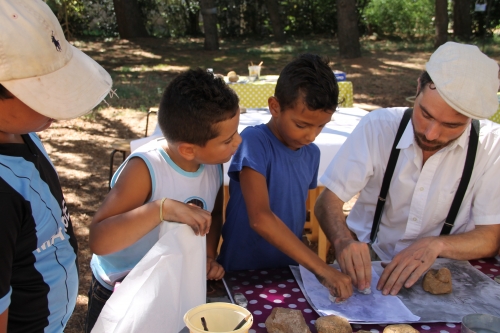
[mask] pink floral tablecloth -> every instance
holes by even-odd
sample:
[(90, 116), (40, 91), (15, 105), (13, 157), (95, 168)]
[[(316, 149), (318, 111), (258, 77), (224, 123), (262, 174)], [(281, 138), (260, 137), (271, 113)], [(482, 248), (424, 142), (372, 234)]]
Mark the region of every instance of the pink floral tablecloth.
[[(233, 296), (236, 292), (243, 293), (249, 302), (247, 308), (253, 315), (254, 323), (249, 333), (266, 333), (265, 322), (274, 307), (282, 307), (301, 310), (306, 321), (312, 332), (316, 332), (314, 325), (318, 315), (311, 307), (305, 298), (290, 269), (274, 269), (272, 270), (262, 270), (231, 272), (227, 272), (224, 279)], [(437, 333), (461, 333), (460, 323), (419, 323), (411, 325), (420, 332)], [(471, 264), (485, 274), (492, 278), (500, 274), (500, 263), (494, 258), (470, 261)], [(367, 325), (352, 324), (353, 331), (363, 330), (367, 330), (373, 333), (381, 333), (386, 325), (373, 324)]]

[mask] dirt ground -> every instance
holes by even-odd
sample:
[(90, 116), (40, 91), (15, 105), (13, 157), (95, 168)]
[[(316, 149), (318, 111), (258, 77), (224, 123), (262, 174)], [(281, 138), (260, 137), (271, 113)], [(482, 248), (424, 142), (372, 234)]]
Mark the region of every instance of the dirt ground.
[[(151, 106), (155, 106), (156, 102), (134, 109), (114, 105), (108, 97), (109, 107), (104, 107), (88, 116), (66, 121), (58, 121), (40, 135), (58, 171), (79, 245), (80, 281), (79, 294), (75, 311), (66, 328), (67, 333), (83, 332), (84, 323), (87, 306), (87, 293), (91, 277), (89, 266), (91, 254), (88, 248), (88, 227), (92, 218), (108, 191), (110, 154), (117, 139), (135, 139), (144, 136), (146, 121), (145, 110)], [(336, 68), (346, 71), (348, 80), (352, 81), (354, 86), (354, 101), (358, 106), (372, 109), (378, 106), (411, 106), (404, 98), (414, 95), (416, 87), (416, 80), (431, 52), (400, 51), (390, 52), (373, 51), (365, 53), (362, 58), (351, 60), (343, 60), (330, 56)], [(161, 69), (161, 81), (164, 86), (183, 68), (196, 66), (196, 59), (206, 56), (213, 58), (224, 57), (224, 47), (221, 51), (204, 54), (200, 47), (188, 49), (178, 49), (161, 40), (146, 40), (132, 43), (127, 41), (94, 43), (80, 43), (80, 47), (102, 64), (112, 73), (120, 66), (138, 66), (142, 63), (150, 63), (152, 58), (157, 63), (166, 62), (168, 58), (177, 57), (182, 66), (171, 65), (168, 69)], [(267, 70), (274, 70), (277, 74), (284, 62), (273, 63), (267, 59)], [(238, 66), (229, 63), (220, 69), (223, 73)], [(121, 160), (118, 153), (114, 166), (115, 170)], [(153, 115), (149, 133), (154, 127), (155, 118)], [(116, 92), (120, 95), (120, 89)]]

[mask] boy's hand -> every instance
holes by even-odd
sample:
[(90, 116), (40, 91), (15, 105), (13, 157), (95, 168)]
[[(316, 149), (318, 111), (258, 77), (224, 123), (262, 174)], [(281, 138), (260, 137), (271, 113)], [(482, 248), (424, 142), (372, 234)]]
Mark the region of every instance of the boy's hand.
[(165, 221), (180, 222), (189, 225), (193, 230), (196, 235), (205, 236), (209, 231), (212, 219), (211, 213), (195, 205), (187, 204), (171, 199), (165, 199), (163, 206), (163, 217)]
[(328, 289), (331, 295), (335, 297), (335, 302), (339, 303), (344, 301), (351, 296), (353, 292), (351, 278), (337, 270), (329, 266), (325, 266), (328, 268), (320, 275), (316, 275), (318, 281)]
[(224, 276), (225, 272), (223, 268), (215, 259), (208, 257), (207, 258), (207, 264), (206, 262), (207, 268), (207, 280), (219, 280)]

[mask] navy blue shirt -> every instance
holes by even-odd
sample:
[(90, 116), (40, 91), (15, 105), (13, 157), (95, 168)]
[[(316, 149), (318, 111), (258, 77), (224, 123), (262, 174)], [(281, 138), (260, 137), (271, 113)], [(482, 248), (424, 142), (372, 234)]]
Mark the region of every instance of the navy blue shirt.
[(288, 227), (300, 240), (306, 219), (305, 203), (308, 193), (308, 189), (316, 188), (320, 155), (319, 148), (314, 144), (307, 145), (295, 151), (287, 147), (280, 141), (276, 137), (266, 125), (262, 124), (254, 127), (248, 127), (241, 133), (242, 142), (233, 158), (228, 171), (230, 179), (230, 197), (226, 211), (226, 221), (223, 226), (222, 231), (223, 242), (218, 260), (226, 271), (284, 267), (297, 264), (296, 262), (269, 243), (250, 227), (248, 215), (239, 180), (239, 173), (244, 167), (248, 167), (262, 174), (266, 180), (271, 209)]
[(0, 314), (8, 308), (8, 332), (62, 332), (75, 306), (78, 288), (77, 259), (77, 245), (66, 204), (63, 197), (57, 174), (36, 133), (22, 136), (26, 144), (0, 144), (0, 303)]

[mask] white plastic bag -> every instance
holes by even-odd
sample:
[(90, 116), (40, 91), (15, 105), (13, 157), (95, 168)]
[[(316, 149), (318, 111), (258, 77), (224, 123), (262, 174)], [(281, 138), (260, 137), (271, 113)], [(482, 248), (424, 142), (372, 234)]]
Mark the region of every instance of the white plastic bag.
[(178, 223), (163, 222), (160, 227), (160, 239), (129, 274), (115, 291), (105, 305), (91, 333), (157, 333), (177, 333), (184, 327), (183, 316), (191, 308), (206, 302), (206, 238), (195, 235), (191, 228), (187, 225)]

